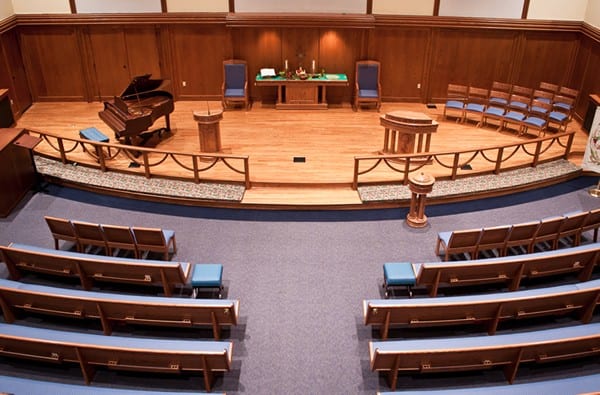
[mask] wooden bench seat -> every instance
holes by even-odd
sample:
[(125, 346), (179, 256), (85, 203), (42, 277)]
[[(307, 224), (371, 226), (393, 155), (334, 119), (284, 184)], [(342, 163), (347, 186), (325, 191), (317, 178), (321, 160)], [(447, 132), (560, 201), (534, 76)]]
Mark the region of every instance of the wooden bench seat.
[(392, 341), (370, 341), (369, 346), (370, 368), (374, 371), (387, 373), (390, 387), (395, 391), (399, 373), (429, 373), (480, 370), (502, 367), (506, 378), (509, 383), (513, 382), (520, 364), (531, 362), (549, 362), (600, 355), (600, 323), (585, 324), (553, 329), (528, 332), (522, 332), (492, 336), (458, 337)]
[(600, 208), (587, 211), (577, 211), (558, 216), (548, 217), (539, 221), (475, 229), (459, 230), (439, 232), (437, 239), (435, 250), (436, 255), (443, 255), (443, 260), (448, 261), (451, 255), (463, 254), (472, 260), (479, 258), (479, 253), (488, 250), (494, 250), (498, 255), (505, 256), (511, 247), (523, 247), (527, 253), (533, 253), (536, 247), (548, 246), (549, 249), (558, 249), (560, 240), (574, 247), (581, 243), (583, 232), (594, 231), (592, 240), (596, 243), (598, 231), (600, 227)]
[(483, 385), (478, 387), (472, 386), (465, 388), (432, 389), (414, 390), (405, 390), (394, 392), (377, 392), (377, 395), (463, 395), (467, 394), (472, 395), (515, 395), (532, 394), (555, 395), (582, 395), (586, 394), (590, 395), (598, 393), (598, 384), (600, 381), (600, 374), (590, 374), (571, 377), (557, 378), (531, 382), (517, 383), (510, 385), (499, 386), (497, 385)]
[(203, 372), (205, 389), (210, 392), (214, 372), (228, 372), (231, 368), (233, 343), (221, 341), (175, 340), (95, 335), (93, 334), (61, 331), (0, 323), (0, 356), (51, 363), (72, 363), (79, 364), (86, 384), (91, 382), (98, 367), (114, 370), (162, 373)]
[(16, 243), (12, 243), (8, 246), (0, 246), (0, 251), (8, 269), (10, 278), (14, 280), (19, 280), (23, 271), (37, 272), (52, 275), (79, 279), (82, 287), (89, 291), (95, 282), (122, 283), (161, 287), (166, 296), (171, 296), (176, 288), (189, 286), (194, 270), (202, 270), (202, 264), (194, 264), (187, 262), (178, 262), (147, 260), (106, 256), (100, 256), (74, 252), (50, 249)]
[[(600, 243), (594, 243), (571, 248), (522, 255), (452, 262), (410, 263), (405, 262), (384, 264), (384, 286), (388, 295), (391, 287), (398, 286), (405, 286), (409, 288), (424, 287), (429, 290), (429, 295), (433, 297), (437, 295), (440, 286), (453, 287), (490, 284), (505, 284), (511, 292), (519, 289), (522, 278), (539, 278), (571, 273), (577, 273), (579, 281), (587, 281), (591, 279), (592, 273), (600, 258)], [(406, 279), (406, 273), (411, 273), (411, 270), (392, 270), (397, 265), (403, 268), (410, 264), (415, 279)], [(402, 283), (397, 282), (389, 273), (403, 272)]]
[(59, 250), (59, 241), (63, 240), (75, 243), (78, 252), (86, 252), (88, 246), (99, 247), (109, 255), (113, 255), (114, 251), (123, 250), (133, 251), (134, 258), (147, 257), (149, 252), (159, 252), (165, 260), (169, 260), (171, 254), (176, 254), (177, 250), (175, 231), (161, 228), (134, 227), (86, 222), (55, 217), (45, 216), (44, 218), (54, 238), (55, 249)]
[(177, 395), (182, 395), (182, 391), (148, 390), (134, 390), (121, 387), (108, 387), (92, 386), (69, 384), (52, 381), (45, 381), (29, 378), (0, 375), (0, 394), (15, 394), (38, 395), (58, 394), (79, 395)]
[(212, 326), (214, 339), (219, 340), (222, 326), (236, 326), (239, 314), (239, 300), (198, 299), (170, 298), (163, 297), (114, 294), (68, 289), (21, 283), (15, 281), (0, 279), (0, 305), (6, 322), (13, 323), (17, 314), (23, 311), (27, 312), (83, 319), (100, 320), (104, 333), (109, 336), (112, 332), (114, 323), (141, 324), (145, 325), (183, 327)]
[(393, 326), (408, 327), (430, 327), (446, 325), (471, 324), (485, 324), (489, 335), (495, 334), (499, 323), (503, 321), (550, 315), (559, 315), (576, 312), (583, 323), (589, 323), (596, 307), (600, 304), (600, 279), (574, 284), (506, 293), (498, 293), (473, 296), (459, 296), (436, 298), (395, 300), (387, 299), (363, 300), (363, 314), (365, 325), (379, 326), (382, 340), (387, 339), (389, 328)]

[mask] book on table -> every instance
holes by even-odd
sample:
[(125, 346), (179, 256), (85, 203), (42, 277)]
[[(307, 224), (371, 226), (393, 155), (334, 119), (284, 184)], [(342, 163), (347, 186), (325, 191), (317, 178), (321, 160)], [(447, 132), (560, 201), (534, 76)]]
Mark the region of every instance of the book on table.
[(260, 70), (260, 74), (261, 78), (266, 78), (275, 77), (276, 75), (275, 69), (273, 68), (261, 68)]

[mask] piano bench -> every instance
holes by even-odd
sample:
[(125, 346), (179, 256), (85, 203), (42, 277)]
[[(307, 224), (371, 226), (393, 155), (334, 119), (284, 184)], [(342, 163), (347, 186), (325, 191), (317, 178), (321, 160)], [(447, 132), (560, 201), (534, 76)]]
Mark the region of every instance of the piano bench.
[(88, 127), (90, 128), (83, 129), (79, 131), (79, 134), (81, 138), (93, 141), (107, 143), (109, 142), (109, 137), (108, 137), (98, 130), (97, 128), (93, 127)]
[[(83, 129), (79, 131), (79, 134), (82, 139), (86, 139), (95, 142), (109, 143), (109, 138), (95, 127), (88, 127), (90, 128)], [(100, 155), (111, 157), (111, 152), (110, 147), (107, 147), (106, 152), (103, 151), (102, 147), (98, 146), (95, 146), (95, 152), (87, 150), (84, 144), (83, 149), (100, 162)]]

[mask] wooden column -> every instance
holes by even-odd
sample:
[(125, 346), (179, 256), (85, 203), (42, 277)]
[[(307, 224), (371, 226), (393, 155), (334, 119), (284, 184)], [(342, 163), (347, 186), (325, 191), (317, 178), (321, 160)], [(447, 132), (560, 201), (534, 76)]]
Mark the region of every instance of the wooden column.
[(223, 118), (223, 110), (217, 110), (215, 111), (194, 111), (193, 116), (198, 125), (199, 140), (200, 146), (200, 151), (205, 152), (222, 152), (219, 121)]

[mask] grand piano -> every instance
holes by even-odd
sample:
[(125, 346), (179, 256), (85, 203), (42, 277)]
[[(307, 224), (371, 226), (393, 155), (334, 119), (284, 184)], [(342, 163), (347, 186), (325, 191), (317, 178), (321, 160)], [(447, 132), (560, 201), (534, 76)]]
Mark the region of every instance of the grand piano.
[[(113, 102), (104, 102), (104, 109), (97, 114), (114, 131), (116, 139), (124, 139), (126, 144), (135, 145), (143, 145), (155, 132), (170, 131), (170, 114), (174, 109), (173, 96), (170, 90), (171, 84), (170, 80), (150, 79), (151, 75), (147, 74), (135, 77), (129, 85), (119, 96), (115, 96)], [(161, 116), (165, 116), (166, 127), (152, 131), (148, 130)]]

